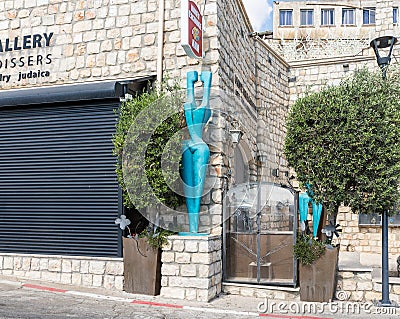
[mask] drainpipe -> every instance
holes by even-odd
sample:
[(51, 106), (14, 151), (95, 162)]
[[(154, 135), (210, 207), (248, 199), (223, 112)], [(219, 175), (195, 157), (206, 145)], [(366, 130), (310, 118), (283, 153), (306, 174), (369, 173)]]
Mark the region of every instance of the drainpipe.
[(158, 38), (157, 59), (157, 81), (159, 84), (162, 82), (163, 76), (163, 50), (164, 34), (164, 30), (165, 8), (165, 0), (160, 0), (159, 3), (159, 19)]

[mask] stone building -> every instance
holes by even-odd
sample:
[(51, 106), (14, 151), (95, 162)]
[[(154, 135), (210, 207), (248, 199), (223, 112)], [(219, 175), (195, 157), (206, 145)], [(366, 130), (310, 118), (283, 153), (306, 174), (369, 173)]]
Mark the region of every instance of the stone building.
[[(398, 37), (399, 33), (397, 20), (393, 20), (393, 14), (397, 12), (398, 3), (394, 1), (362, 1), (362, 5), (376, 8), (375, 23), (367, 26), (354, 26), (353, 31), (349, 32), (349, 28), (337, 27), (341, 24), (335, 20), (335, 26), (329, 27), (329, 34), (324, 32), (325, 28), (318, 25), (320, 21), (315, 17), (315, 34), (309, 33), (305, 38), (297, 37), (288, 40), (274, 33), (274, 39), (266, 40), (268, 44), (287, 61), (290, 66), (289, 79), (289, 104), (292, 104), (307, 91), (316, 91), (325, 85), (335, 85), (358, 69), (365, 67), (371, 70), (377, 69), (376, 59), (369, 42), (375, 38), (386, 35)], [(339, 213), (337, 222), (344, 228), (339, 240), (340, 244), (339, 267), (342, 271), (339, 275), (338, 289), (345, 291), (351, 300), (360, 301), (380, 300), (381, 296), (380, 290), (381, 244), (380, 216), (356, 215), (347, 207), (341, 207)], [(389, 269), (392, 277), (397, 276), (397, 259), (400, 254), (399, 243), (400, 233), (398, 229), (398, 215), (390, 219), (389, 232)], [(275, 9), (293, 7), (293, 14), (304, 8), (313, 7), (316, 15), (325, 5), (323, 1), (315, 2), (308, 2), (306, 7), (304, 2), (281, 2), (275, 4)], [(399, 287), (397, 278), (391, 278), (390, 298), (399, 302)], [(335, 10), (336, 19), (341, 9), (346, 8), (351, 1), (341, 1), (334, 6), (329, 2), (331, 8)], [(357, 21), (360, 2), (353, 3)], [(396, 45), (392, 56), (398, 57), (399, 51)], [(397, 67), (397, 62), (395, 57), (392, 62), (392, 67)], [(274, 11), (275, 15), (274, 23), (278, 23), (277, 18), (278, 11)], [(285, 32), (285, 27), (280, 30)], [(301, 25), (298, 30), (302, 29)]]
[(395, 30), (398, 28), (398, 15), (399, 1), (391, 1), (390, 6), (380, 6), (381, 1), (371, 0), (365, 1), (349, 0), (343, 1), (313, 0), (311, 1), (275, 1), (273, 5), (274, 14), (273, 25), (273, 32), (274, 38), (282, 39), (319, 38), (327, 39), (336, 38), (369, 38), (376, 32), (376, 26), (382, 23), (386, 25), (392, 24)]
[[(72, 284), (123, 290), (122, 236), (113, 222), (123, 210), (115, 174), (111, 138), (115, 128), (115, 110), (127, 95), (142, 91), (150, 81), (161, 80), (165, 74), (178, 80), (184, 89), (187, 71), (209, 70), (213, 73), (212, 102), (213, 115), (206, 138), (211, 150), (210, 170), (213, 184), (202, 199), (201, 224), (210, 234), (200, 237), (172, 236), (163, 253), (161, 294), (169, 297), (208, 301), (223, 291), (256, 297), (297, 298), (296, 265), (291, 248), (296, 230), (294, 195), (279, 185), (287, 183), (287, 165), (283, 153), (286, 114), (290, 105), (311, 85), (316, 89), (326, 83), (335, 83), (361, 65), (375, 66), (374, 58), (366, 51), (361, 55), (319, 55), (317, 59), (311, 55), (312, 50), (290, 50), (286, 42), (264, 41), (253, 31), (241, 0), (197, 2), (204, 17), (204, 58), (199, 60), (188, 57), (181, 46), (181, 1), (175, 0), (81, 0), (77, 1), (53, 0), (12, 0), (0, 2), (0, 144), (0, 274)], [(378, 228), (358, 225), (357, 216), (347, 212), (343, 217), (342, 249), (344, 253), (354, 250), (358, 262), (376, 260)], [(353, 299), (373, 299), (375, 293), (370, 268), (380, 266), (363, 264), (368, 273), (358, 283), (359, 274), (349, 271), (342, 275)], [(394, 32), (393, 22), (378, 24), (378, 15), (382, 8), (393, 8), (393, 1), (377, 1), (375, 34)], [(398, 233), (392, 228), (391, 262), (399, 252)], [(245, 134), (238, 144), (233, 143), (231, 131), (238, 128)], [(368, 286), (369, 295), (360, 292), (362, 287)], [(272, 286), (283, 283), (287, 291)], [(246, 194), (237, 205), (237, 194)], [(258, 239), (256, 226), (261, 230)]]
[[(202, 200), (201, 222), (211, 235), (200, 238), (173, 237), (163, 256), (162, 295), (180, 298), (208, 300), (221, 292), (224, 269), (222, 263), (224, 200), (227, 191), (239, 183), (263, 181), (269, 185), (280, 180), (278, 170), (286, 166), (282, 155), (285, 117), (289, 103), (288, 64), (256, 36), (250, 36), (253, 30), (240, 0), (217, 1), (213, 0), (198, 4), (204, 17), (204, 58), (199, 60), (188, 57), (181, 46), (181, 2), (173, 0), (158, 1), (98, 0), (37, 0), (31, 1), (14, 0), (0, 2), (0, 100), (2, 124), (0, 138), (2, 145), (0, 156), (2, 166), (0, 176), (0, 274), (111, 289), (123, 289), (123, 266), (121, 233), (113, 221), (122, 211), (122, 202), (114, 171), (115, 165), (111, 141), (115, 123), (115, 110), (123, 99), (144, 89), (150, 81), (161, 80), (165, 74), (179, 81), (184, 89), (187, 71), (211, 70), (213, 77), (213, 115), (208, 136), (211, 147), (211, 165), (214, 183)], [(233, 145), (230, 133), (231, 128), (240, 128), (245, 133), (237, 148)], [(279, 220), (264, 219), (264, 224), (273, 222), (279, 224)], [(293, 278), (293, 255), (291, 261)]]

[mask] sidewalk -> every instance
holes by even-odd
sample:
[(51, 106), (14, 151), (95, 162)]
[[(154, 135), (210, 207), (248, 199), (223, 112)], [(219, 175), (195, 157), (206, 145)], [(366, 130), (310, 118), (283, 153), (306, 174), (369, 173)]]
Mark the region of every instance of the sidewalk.
[[(165, 298), (158, 296), (137, 295), (124, 292), (112, 291), (101, 288), (87, 288), (78, 286), (66, 285), (34, 280), (24, 279), (13, 276), (8, 276), (0, 275), (0, 285), (12, 286), (16, 288), (37, 291), (46, 291), (51, 293), (72, 295), (81, 299), (106, 300), (124, 303), (130, 303), (139, 306), (143, 306), (154, 309), (172, 309), (186, 311), (189, 313), (200, 313), (204, 314), (209, 313), (210, 317), (219, 314), (229, 317), (229, 316), (246, 318), (259, 317), (281, 319), (305, 319), (340, 318), (346, 317), (361, 318), (378, 318), (378, 314), (374, 313), (368, 314), (362, 312), (354, 317), (352, 313), (332, 312), (332, 308), (326, 307), (324, 312), (314, 311), (293, 313), (289, 307), (287, 312), (279, 311), (278, 305), (286, 302), (269, 300), (267, 301), (261, 298), (247, 297), (223, 294), (219, 297), (208, 303), (193, 301), (180, 300)], [(379, 313), (379, 318), (394, 318), (393, 314), (386, 317)], [(271, 305), (275, 305), (274, 311), (271, 311)], [(290, 301), (285, 303), (290, 307)], [(400, 309), (396, 312), (400, 314)], [(315, 304), (319, 306), (323, 304)], [(268, 305), (266, 308), (266, 301)]]
[(66, 285), (36, 280), (0, 275), (0, 284), (12, 285), (18, 288), (27, 289), (79, 296), (83, 298), (91, 298), (99, 300), (107, 300), (146, 306), (151, 307), (159, 307), (180, 309), (184, 310), (197, 311), (202, 313), (219, 314), (248, 317), (287, 318), (294, 318), (292, 319), (303, 318), (318, 319), (322, 316), (285, 316), (269, 314), (259, 314), (258, 310), (258, 303), (265, 301), (260, 298), (247, 297), (232, 295), (221, 294), (219, 297), (208, 303), (193, 301), (171, 299), (158, 296), (151, 296), (132, 294), (124, 292), (113, 291), (102, 288), (89, 288), (78, 286)]

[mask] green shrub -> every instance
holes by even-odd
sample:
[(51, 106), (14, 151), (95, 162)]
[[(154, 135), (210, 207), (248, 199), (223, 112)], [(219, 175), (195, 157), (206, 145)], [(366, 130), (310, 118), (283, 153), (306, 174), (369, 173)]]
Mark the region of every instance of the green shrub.
[[(124, 195), (124, 203), (125, 207), (139, 209), (155, 206), (157, 203), (151, 195), (147, 193), (152, 192), (157, 198), (161, 202), (170, 207), (176, 207), (183, 202), (183, 198), (167, 185), (166, 178), (170, 181), (179, 181), (179, 165), (175, 171), (162, 169), (161, 157), (168, 142), (176, 144), (174, 151), (169, 156), (171, 161), (179, 163), (180, 157), (180, 141), (179, 136), (175, 135), (181, 128), (181, 114), (176, 112), (161, 122), (161, 124), (152, 132), (149, 139), (140, 135), (134, 136), (128, 134), (132, 125), (140, 114), (145, 110), (150, 116), (146, 118), (140, 123), (144, 128), (151, 127), (157, 117), (161, 117), (163, 112), (182, 104), (182, 95), (177, 84), (170, 89), (164, 82), (159, 90), (154, 89), (139, 94), (132, 99), (122, 103), (119, 109), (117, 110), (118, 118), (116, 125), (116, 132), (113, 137), (114, 149), (113, 154), (117, 156), (117, 165), (116, 170), (118, 181), (122, 188)], [(133, 173), (127, 178), (123, 175), (122, 160), (122, 155), (127, 141), (127, 137), (136, 148), (145, 152), (145, 162), (138, 165), (144, 165), (145, 174), (151, 188), (144, 188), (142, 176)], [(128, 186), (130, 190), (138, 189), (137, 193), (127, 191)], [(131, 167), (130, 170), (135, 173), (135, 167)], [(133, 165), (136, 163), (129, 163), (126, 165)]]
[(297, 259), (304, 265), (311, 265), (325, 253), (326, 248), (325, 244), (315, 239), (311, 236), (303, 234), (300, 234), (297, 238), (294, 247), (294, 254)]

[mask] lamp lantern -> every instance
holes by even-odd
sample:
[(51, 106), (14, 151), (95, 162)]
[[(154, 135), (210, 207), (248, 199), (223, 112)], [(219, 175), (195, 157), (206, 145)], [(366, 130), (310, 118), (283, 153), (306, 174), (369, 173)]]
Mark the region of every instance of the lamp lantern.
[[(386, 69), (389, 64), (390, 64), (391, 58), (392, 53), (394, 45), (397, 43), (397, 38), (393, 36), (384, 36), (373, 39), (370, 43), (370, 48), (371, 46), (374, 50), (378, 65), (381, 69), (382, 71), (382, 75), (385, 80), (386, 77)], [(379, 50), (382, 49), (387, 49), (385, 48), (389, 48), (389, 52), (386, 56), (382, 56), (382, 51)]]
[(234, 145), (235, 146), (240, 142), (242, 135), (243, 137), (243, 132), (239, 129), (238, 128), (234, 128), (229, 131), (231, 135), (232, 142)]

